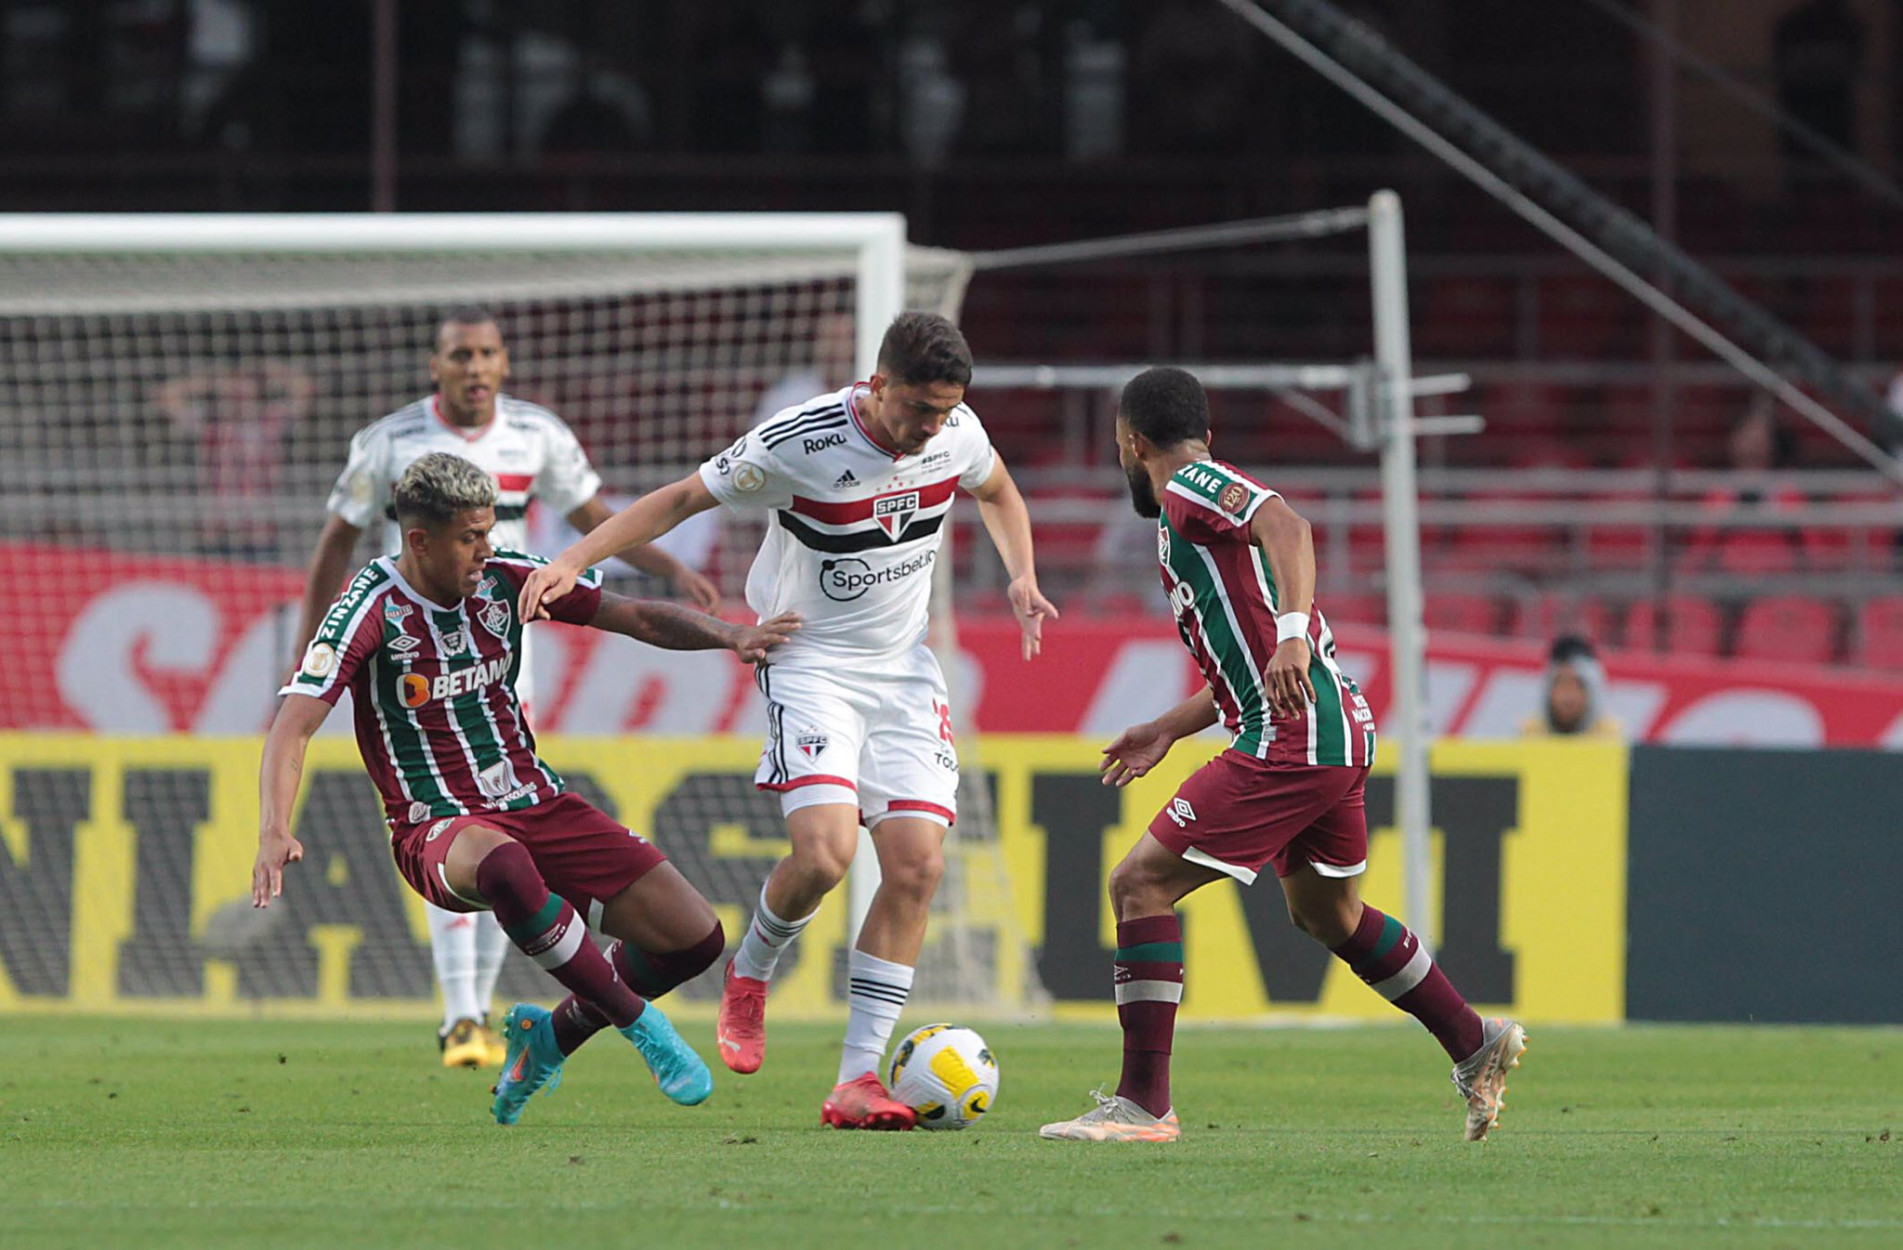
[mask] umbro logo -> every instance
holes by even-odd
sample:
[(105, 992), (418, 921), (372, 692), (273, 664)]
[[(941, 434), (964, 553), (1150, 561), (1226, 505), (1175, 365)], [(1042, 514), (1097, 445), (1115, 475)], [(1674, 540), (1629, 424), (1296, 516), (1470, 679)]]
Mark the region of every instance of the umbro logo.
[(847, 469), (833, 484), (833, 488), (838, 489), (851, 486), (855, 486), (859, 484), (852, 472)]
[(1165, 812), (1179, 827), (1186, 827), (1187, 823), (1197, 820), (1196, 814), (1191, 804), (1186, 800), (1180, 797), (1175, 797)]

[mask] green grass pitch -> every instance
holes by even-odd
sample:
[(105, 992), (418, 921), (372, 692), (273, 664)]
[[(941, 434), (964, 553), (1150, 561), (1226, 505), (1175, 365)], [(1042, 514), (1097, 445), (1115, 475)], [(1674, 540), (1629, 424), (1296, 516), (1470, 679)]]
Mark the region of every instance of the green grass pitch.
[[(762, 1073), (739, 1079), (718, 1068), (715, 1098), (697, 1110), (666, 1105), (626, 1043), (604, 1034), (570, 1062), (565, 1085), (507, 1131), (488, 1121), (487, 1075), (439, 1068), (424, 1023), (190, 1021), (24, 1016), (0, 1028), (0, 1244), (7, 1247), (586, 1246), (828, 1247), (1333, 1246), (1364, 1237), (1391, 1246), (1903, 1246), (1903, 1030), (1636, 1027), (1622, 1030), (1535, 1029), (1494, 1140), (1478, 1147), (1459, 1140), (1460, 1113), (1437, 1048), (1419, 1029), (1273, 1030), (1185, 1028), (1178, 1037), (1176, 1095), (1185, 1137), (1173, 1145), (1050, 1143), (1035, 1138), (1037, 1124), (1083, 1110), (1092, 1084), (1115, 1077), (1119, 1036), (1107, 1025), (983, 1025), (1002, 1066), (1002, 1095), (989, 1119), (968, 1133), (844, 1134), (818, 1128), (818, 1106), (834, 1075), (836, 1026), (778, 1025)], [(710, 1024), (695, 1018), (683, 1032), (711, 1057)]]

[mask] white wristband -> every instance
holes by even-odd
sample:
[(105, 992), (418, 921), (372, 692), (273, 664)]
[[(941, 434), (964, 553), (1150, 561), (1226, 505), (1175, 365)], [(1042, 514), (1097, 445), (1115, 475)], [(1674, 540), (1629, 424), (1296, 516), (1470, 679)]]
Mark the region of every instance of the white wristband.
[(1311, 617), (1307, 613), (1289, 612), (1278, 616), (1276, 620), (1276, 637), (1278, 645), (1283, 642), (1298, 638), (1306, 641)]

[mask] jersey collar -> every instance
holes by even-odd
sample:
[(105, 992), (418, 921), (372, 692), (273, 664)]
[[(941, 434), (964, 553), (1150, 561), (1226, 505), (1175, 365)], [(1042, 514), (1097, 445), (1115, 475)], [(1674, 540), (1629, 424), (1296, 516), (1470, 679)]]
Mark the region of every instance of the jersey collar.
[(879, 440), (858, 412), (858, 398), (862, 392), (869, 392), (869, 382), (859, 381), (847, 388), (845, 406), (859, 432), (874, 449), (889, 457), (895, 462), (904, 458), (905, 453), (890, 448)]
[(494, 427), (501, 411), (500, 403), (502, 396), (498, 393), (497, 398), (496, 415), (481, 426), (472, 429), (460, 426), (448, 420), (441, 411), (438, 394), (432, 393), (429, 398), (429, 409), (434, 418), (446, 429), (460, 437), (465, 441), (472, 443), (481, 439)]
[(398, 569), (396, 559), (388, 555), (377, 558), (402, 592), (419, 605), (438, 612), (453, 612), (465, 615), (466, 598), (458, 601), (455, 605), (447, 606), (438, 603), (410, 585)]

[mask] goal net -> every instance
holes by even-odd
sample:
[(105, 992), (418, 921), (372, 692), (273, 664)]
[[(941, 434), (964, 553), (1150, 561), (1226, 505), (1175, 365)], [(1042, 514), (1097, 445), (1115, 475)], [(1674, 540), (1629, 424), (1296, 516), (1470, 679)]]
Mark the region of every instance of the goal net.
[[(773, 411), (866, 375), (884, 325), (904, 306), (957, 315), (968, 268), (957, 254), (905, 246), (899, 217), (854, 215), (19, 218), (0, 231), (0, 453), (9, 487), (0, 497), (0, 574), (40, 589), (0, 627), (12, 668), (0, 681), (0, 730), (208, 736), (261, 734), (294, 643), (294, 602), (353, 432), (430, 392), (427, 357), (444, 314), (470, 303), (494, 312), (511, 356), (509, 393), (551, 408), (576, 431), (616, 504), (685, 473)], [(237, 943), (209, 919), (244, 892), (249, 859), (207, 867), (204, 854), (227, 843), (205, 830), (256, 819), (220, 797), (240, 793), (219, 762), (202, 803), (191, 787), (94, 786), (92, 796), (188, 832), (167, 842), (139, 826), (134, 911), (168, 888), (191, 895), (177, 948), (120, 959), (120, 992), (134, 997), (195, 992), (195, 963), (219, 951), (236, 961), (239, 998), (306, 995), (315, 965), (306, 934)], [(539, 630), (534, 664), (539, 728), (558, 743), (576, 735), (757, 735), (761, 722), (750, 684), (694, 659), (637, 657), (575, 632)], [(980, 818), (961, 824), (919, 997), (1009, 1007), (1025, 996), (1028, 960), (1012, 947), (993, 830)], [(661, 806), (674, 828), (656, 833), (717, 846), (719, 828), (742, 828), (750, 845), (780, 837), (777, 800), (752, 792), (749, 766), (722, 759), (719, 782), (684, 786)], [(428, 997), (428, 951), (414, 922), (384, 927), (366, 914), (346, 963), (350, 996)], [(0, 901), (39, 915), (27, 864), (34, 836), (72, 815), (45, 805), (72, 788), (8, 782), (0, 790)], [(673, 553), (714, 578), (734, 611), (763, 523), (720, 512), (674, 537)], [(703, 892), (744, 912), (771, 858), (710, 853), (683, 857)], [(376, 813), (348, 788), (312, 797), (303, 810), (308, 843), (320, 846)], [(532, 547), (552, 553), (573, 536), (531, 509)], [(548, 992), (551, 984), (524, 960), (511, 968), (501, 992)], [(359, 892), (388, 906), (408, 906), (382, 882)], [(662, 592), (617, 569), (633, 594)], [(377, 555), (373, 530), (358, 555)]]

